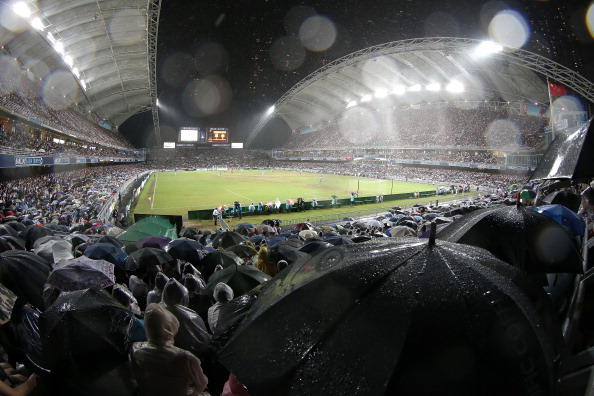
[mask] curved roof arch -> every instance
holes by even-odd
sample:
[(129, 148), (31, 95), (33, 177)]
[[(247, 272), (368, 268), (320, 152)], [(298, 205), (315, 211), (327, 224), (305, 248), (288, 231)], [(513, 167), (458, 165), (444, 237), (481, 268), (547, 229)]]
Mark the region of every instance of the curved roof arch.
[[(19, 26), (12, 30), (0, 25), (0, 44), (11, 55), (39, 81), (51, 78), (52, 84), (68, 97), (76, 97), (77, 104), (84, 109), (110, 121), (117, 127), (130, 117), (140, 112), (152, 110), (157, 140), (160, 141), (156, 97), (156, 44), (161, 0), (25, 0), (32, 15), (23, 17), (15, 17)], [(39, 18), (44, 28), (36, 30), (32, 23), (32, 18)], [(63, 48), (63, 55), (55, 48), (58, 41)], [(72, 59), (71, 67), (65, 62), (66, 55)], [(63, 70), (67, 73), (55, 73)]]
[[(367, 48), (342, 57), (315, 71), (292, 88), (275, 103), (273, 109), (261, 119), (246, 140), (246, 146), (250, 146), (263, 128), (273, 118), (282, 118), (293, 131), (302, 127), (333, 120), (353, 103), (379, 107), (392, 106), (404, 106), (430, 102), (467, 100), (472, 101), (482, 100), (514, 103), (525, 100), (541, 103), (549, 103), (547, 78), (568, 87), (588, 101), (594, 102), (594, 84), (575, 72), (562, 65), (538, 55), (521, 49), (503, 48), (491, 53), (482, 53), (477, 50), (485, 41), (461, 38), (420, 38), (392, 42)], [(455, 93), (440, 89), (431, 92), (430, 86), (435, 83), (444, 88), (453, 81), (464, 85), (464, 91)]]

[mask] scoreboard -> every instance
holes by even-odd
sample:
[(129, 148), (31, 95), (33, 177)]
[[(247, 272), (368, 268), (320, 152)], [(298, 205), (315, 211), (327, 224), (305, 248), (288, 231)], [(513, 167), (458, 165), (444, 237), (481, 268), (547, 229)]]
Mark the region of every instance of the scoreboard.
[(228, 143), (228, 128), (209, 128), (207, 136), (207, 142), (210, 143)]

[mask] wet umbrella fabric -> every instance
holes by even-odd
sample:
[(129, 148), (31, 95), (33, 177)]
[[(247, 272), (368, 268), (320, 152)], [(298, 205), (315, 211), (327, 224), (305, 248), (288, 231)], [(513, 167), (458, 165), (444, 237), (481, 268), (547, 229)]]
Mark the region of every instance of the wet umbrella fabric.
[(185, 238), (173, 239), (165, 248), (165, 251), (169, 253), (174, 258), (190, 262), (195, 264), (199, 262), (203, 257), (202, 249), (202, 245), (197, 241), (192, 239)]
[(234, 264), (240, 265), (243, 264), (243, 260), (231, 251), (226, 251), (216, 250), (208, 253), (200, 262), (198, 266), (199, 269), (207, 280), (214, 272), (216, 266), (220, 265), (225, 268)]
[(142, 268), (148, 268), (154, 266), (160, 266), (163, 268), (175, 264), (176, 260), (167, 252), (161, 249), (150, 247), (144, 247), (133, 252), (124, 260), (124, 269), (132, 271), (136, 271)]
[(124, 243), (115, 237), (107, 235), (103, 235), (97, 242), (100, 243), (109, 243), (117, 247), (122, 248), (124, 245)]
[(0, 282), (16, 294), (23, 303), (31, 303), (32, 305), (41, 309), (44, 307), (43, 295), (43, 287), (48, 277), (50, 271), (50, 267), (46, 260), (31, 252), (20, 250), (11, 250), (0, 253)]
[(585, 224), (583, 218), (578, 215), (565, 206), (563, 205), (541, 205), (543, 206), (536, 207), (535, 210), (551, 218), (560, 224), (568, 228), (577, 236), (584, 236), (585, 228)]
[(441, 231), (437, 236), (443, 240), (481, 247), (493, 253), (496, 257), (530, 273), (579, 273), (583, 271), (581, 255), (574, 244), (573, 237), (567, 230), (550, 218), (529, 208), (513, 206), (502, 206), (474, 211), (457, 220)]
[(212, 299), (215, 286), (220, 282), (226, 283), (233, 291), (235, 296), (239, 296), (251, 290), (260, 284), (271, 279), (270, 276), (251, 265), (241, 265), (233, 264), (219, 271), (217, 271), (211, 275), (203, 293), (209, 295)]
[(70, 260), (63, 260), (59, 266), (51, 272), (46, 283), (62, 291), (71, 291), (87, 289), (92, 287), (103, 288), (113, 285), (115, 282), (114, 265), (104, 260), (94, 260), (84, 257)]
[(10, 249), (5, 249), (8, 250), (26, 250), (26, 243), (22, 238), (18, 237), (14, 237), (7, 235), (2, 235), (0, 238), (3, 242), (4, 243), (10, 247)]
[(97, 376), (127, 360), (127, 355), (130, 344), (130, 330), (132, 323), (132, 313), (124, 307), (110, 295), (100, 289), (94, 288), (83, 290), (61, 293), (53, 304), (44, 311), (40, 318), (40, 329), (44, 355), (51, 369), (56, 371)]
[(71, 243), (65, 240), (51, 240), (42, 244), (35, 248), (34, 253), (42, 257), (50, 263), (54, 263), (62, 259), (67, 258), (73, 258), (72, 251), (72, 247)]
[(558, 204), (563, 205), (575, 212), (578, 212), (581, 202), (580, 196), (574, 193), (569, 190), (562, 190), (560, 191), (556, 191), (544, 197), (543, 202), (546, 204)]
[(6, 323), (10, 320), (13, 308), (14, 308), (18, 296), (9, 289), (4, 286), (5, 285), (0, 284), (0, 326)]
[(0, 235), (7, 235), (14, 236), (14, 237), (18, 236), (18, 232), (12, 227), (8, 225), (4, 224), (0, 224)]
[[(265, 395), (346, 394), (368, 395), (427, 394), (457, 395), (470, 394), (492, 395), (515, 394), (525, 386), (526, 375), (530, 375), (530, 385), (543, 394), (552, 394), (554, 360), (559, 352), (560, 329), (555, 326), (555, 313), (543, 291), (533, 285), (524, 273), (500, 261), (482, 249), (439, 241), (434, 245), (418, 241), (403, 243), (390, 238), (384, 241), (330, 248), (309, 260), (290, 267), (265, 285), (236, 332), (219, 353), (218, 361), (237, 376), (251, 394)], [(530, 361), (528, 373), (522, 369)]]
[(164, 249), (171, 240), (170, 238), (163, 236), (151, 236), (139, 239), (135, 244), (138, 248), (147, 248), (145, 247)]
[(26, 248), (29, 250), (34, 248), (34, 242), (38, 239), (42, 237), (50, 235), (54, 235), (54, 231), (42, 226), (34, 225), (30, 225), (24, 230), (19, 233), (19, 237), (25, 240), (26, 244)]
[(123, 249), (119, 248), (112, 244), (108, 243), (96, 243), (88, 246), (84, 251), (84, 256), (94, 259), (103, 259), (110, 262), (116, 266), (123, 267), (124, 260), (127, 256)]
[(256, 255), (257, 251), (252, 247), (248, 245), (244, 244), (238, 244), (240, 245), (236, 245), (226, 248), (225, 250), (229, 251), (237, 255), (238, 257), (243, 258), (249, 258)]
[(240, 234), (236, 232), (232, 231), (223, 231), (214, 237), (212, 241), (212, 247), (221, 247), (225, 249), (231, 246), (236, 245), (240, 243), (245, 241), (244, 237)]

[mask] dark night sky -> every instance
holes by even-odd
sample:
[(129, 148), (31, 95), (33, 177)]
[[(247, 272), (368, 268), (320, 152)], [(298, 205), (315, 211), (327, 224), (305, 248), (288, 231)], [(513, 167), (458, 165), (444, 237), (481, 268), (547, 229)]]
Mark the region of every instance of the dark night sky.
[[(286, 0), (217, 0), (211, 1), (180, 0), (162, 2), (158, 40), (158, 95), (161, 108), (159, 113), (162, 141), (176, 141), (179, 127), (185, 126), (230, 128), (230, 141), (243, 141), (265, 110), (269, 107), (296, 83), (329, 61), (367, 47), (392, 41), (421, 37), (464, 37), (488, 39), (487, 24), (497, 10), (513, 8), (525, 15), (527, 20), (553, 18), (557, 4), (566, 4), (567, 17), (577, 38), (575, 44), (585, 59), (584, 74), (592, 80), (594, 67), (591, 48), (593, 41), (583, 23), (587, 2), (578, 3), (536, 0), (524, 2), (441, 0), (443, 1), (333, 0), (302, 2)], [(314, 51), (299, 46), (296, 57), (303, 61), (287, 70), (280, 70), (278, 64), (273, 61), (272, 48), (285, 48), (281, 44), (298, 42), (299, 29), (308, 16), (322, 15), (335, 26), (336, 37), (329, 49)], [(154, 145), (151, 113), (147, 112), (133, 117), (120, 126), (120, 130), (136, 147), (150, 147)], [(553, 59), (569, 67), (568, 59)], [(257, 61), (252, 60), (254, 54), (260, 55)], [(254, 79), (256, 85), (250, 88), (250, 82)], [(532, 31), (538, 31), (539, 27), (531, 26)], [(258, 78), (252, 78), (256, 69)]]

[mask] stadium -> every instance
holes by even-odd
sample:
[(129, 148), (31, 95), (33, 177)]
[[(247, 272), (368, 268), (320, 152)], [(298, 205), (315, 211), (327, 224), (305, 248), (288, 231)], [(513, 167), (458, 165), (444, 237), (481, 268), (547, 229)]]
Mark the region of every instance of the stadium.
[[(161, 1), (57, 1), (1, 3), (2, 16), (0, 61), (0, 359), (7, 382), (0, 385), (0, 394), (144, 395), (161, 394), (262, 395), (345, 394), (458, 394), (579, 395), (592, 393), (594, 333), (591, 290), (594, 200), (593, 82), (565, 63), (523, 48), (504, 35), (490, 34), (499, 40), (436, 36), (387, 41), (325, 60), (320, 68), (304, 74), (264, 112), (253, 110), (241, 129), (206, 116), (170, 125), (174, 109), (156, 87), (170, 63), (157, 61)], [(201, 89), (183, 94), (192, 112), (225, 104), (226, 87), (215, 74), (194, 79)], [(150, 119), (148, 145), (141, 146), (123, 131), (141, 114)], [(287, 70), (297, 52), (293, 49), (282, 59)], [(270, 61), (280, 46), (270, 45)]]

